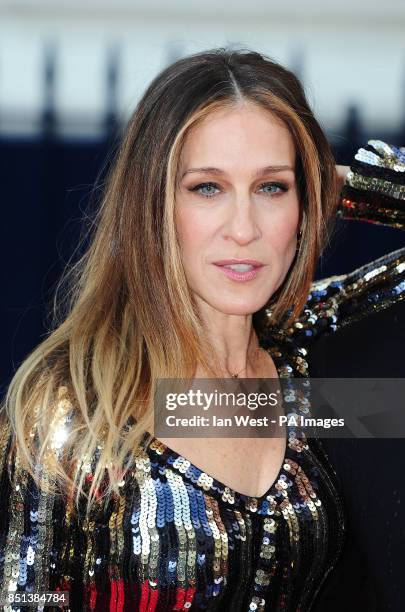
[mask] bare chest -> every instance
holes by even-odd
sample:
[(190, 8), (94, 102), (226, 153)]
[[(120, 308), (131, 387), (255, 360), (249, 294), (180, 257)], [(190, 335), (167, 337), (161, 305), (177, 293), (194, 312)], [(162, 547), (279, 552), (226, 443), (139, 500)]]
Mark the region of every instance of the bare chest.
[(224, 485), (239, 493), (254, 497), (260, 497), (268, 491), (276, 479), (279, 473), (284, 460), (286, 448), (286, 437), (281, 438), (236, 438), (230, 439), (217, 438), (183, 439), (175, 438), (161, 439), (163, 443), (176, 452), (184, 457), (195, 466)]

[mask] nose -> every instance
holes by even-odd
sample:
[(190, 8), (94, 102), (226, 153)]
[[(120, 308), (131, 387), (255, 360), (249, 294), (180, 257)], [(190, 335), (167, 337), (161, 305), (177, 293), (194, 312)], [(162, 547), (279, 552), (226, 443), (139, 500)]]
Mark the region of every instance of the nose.
[(254, 202), (252, 202), (250, 196), (237, 196), (230, 205), (227, 214), (227, 218), (223, 228), (223, 237), (228, 240), (232, 240), (241, 245), (247, 244), (261, 237), (261, 233), (260, 228), (258, 224), (257, 211), (255, 211)]

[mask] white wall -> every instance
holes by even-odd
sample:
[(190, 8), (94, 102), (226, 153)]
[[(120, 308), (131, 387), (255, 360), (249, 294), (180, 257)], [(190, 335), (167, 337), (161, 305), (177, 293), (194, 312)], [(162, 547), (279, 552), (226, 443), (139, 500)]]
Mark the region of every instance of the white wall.
[(120, 45), (121, 73), (119, 92), (119, 107), (123, 115), (127, 115), (150, 80), (167, 62), (170, 55), (184, 54), (215, 46), (231, 44), (246, 46), (263, 52), (293, 68), (301, 65), (304, 83), (313, 107), (326, 127), (337, 131), (350, 103), (360, 104), (366, 128), (377, 129), (380, 125), (395, 130), (405, 118), (405, 2), (401, 0), (370, 1), (362, 0), (341, 0), (338, 4), (317, 0), (278, 2), (259, 0), (230, 0), (227, 4), (212, 0), (197, 1), (173, 0), (0, 0), (0, 129), (10, 131), (29, 127), (42, 108), (43, 84), (42, 66), (44, 45), (53, 40), (58, 48), (58, 76), (56, 99), (59, 115), (82, 129), (99, 120), (105, 107), (105, 60), (108, 47), (115, 44)]

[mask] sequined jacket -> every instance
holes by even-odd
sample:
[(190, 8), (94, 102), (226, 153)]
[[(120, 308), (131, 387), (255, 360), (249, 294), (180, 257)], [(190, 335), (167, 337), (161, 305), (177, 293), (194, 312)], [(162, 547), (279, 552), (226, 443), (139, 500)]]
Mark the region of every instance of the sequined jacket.
[[(17, 595), (28, 601), (36, 593), (69, 592), (69, 605), (64, 608), (76, 612), (89, 610), (122, 612), (129, 609), (147, 612), (175, 610), (284, 611), (304, 612), (310, 610), (323, 582), (336, 563), (342, 547), (345, 521), (334, 473), (318, 441), (307, 439), (289, 427), (286, 453), (278, 475), (268, 491), (259, 498), (244, 495), (229, 488), (154, 438), (145, 437), (134, 455), (133, 465), (123, 480), (120, 495), (111, 499), (107, 508), (95, 508), (87, 519), (70, 497), (54, 496), (42, 490), (20, 466), (19, 456), (7, 423), (2, 423), (0, 431), (0, 602), (9, 599), (3, 610), (42, 610), (41, 603), (29, 608), (17, 602)], [(386, 308), (405, 297), (405, 252), (404, 248), (388, 254), (350, 273), (314, 282), (302, 315), (290, 327), (266, 328), (259, 336), (259, 341), (272, 355), (280, 377), (308, 377), (307, 353), (317, 338), (377, 309)], [(356, 156), (343, 193), (337, 216), (348, 219), (358, 219), (402, 228), (404, 219), (405, 183), (405, 151), (371, 140)], [(61, 387), (55, 413), (59, 415), (61, 427), (68, 427), (75, 409), (65, 387)], [(83, 462), (87, 483), (91, 482), (94, 462)], [(40, 478), (47, 479), (44, 467), (38, 465)]]

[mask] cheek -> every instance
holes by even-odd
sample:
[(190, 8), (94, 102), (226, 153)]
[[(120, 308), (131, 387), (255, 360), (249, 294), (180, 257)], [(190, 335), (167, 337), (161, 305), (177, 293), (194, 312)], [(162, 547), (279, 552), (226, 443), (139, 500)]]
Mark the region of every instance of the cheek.
[(295, 251), (297, 238), (299, 217), (299, 211), (294, 209), (288, 215), (282, 215), (278, 218), (273, 218), (271, 224), (268, 225), (266, 229), (266, 240), (272, 248), (273, 252), (281, 258), (291, 256), (291, 251), (294, 255)]
[(177, 233), (180, 246), (183, 253), (197, 252), (209, 239), (212, 235), (214, 230), (208, 222), (206, 215), (203, 216), (196, 211), (185, 207), (179, 207), (175, 214), (175, 220)]

